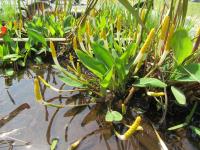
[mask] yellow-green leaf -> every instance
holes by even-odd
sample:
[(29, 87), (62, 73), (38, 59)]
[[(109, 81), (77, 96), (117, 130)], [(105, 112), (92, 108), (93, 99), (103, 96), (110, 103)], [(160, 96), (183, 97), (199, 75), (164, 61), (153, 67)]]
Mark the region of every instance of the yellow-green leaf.
[(186, 30), (184, 29), (180, 29), (176, 31), (173, 36), (171, 42), (171, 46), (174, 52), (175, 59), (177, 60), (177, 64), (179, 65), (182, 64), (185, 59), (192, 54), (192, 42)]
[(171, 86), (171, 90), (173, 94), (176, 99), (177, 103), (181, 105), (186, 105), (186, 98), (183, 92), (179, 89), (173, 86)]

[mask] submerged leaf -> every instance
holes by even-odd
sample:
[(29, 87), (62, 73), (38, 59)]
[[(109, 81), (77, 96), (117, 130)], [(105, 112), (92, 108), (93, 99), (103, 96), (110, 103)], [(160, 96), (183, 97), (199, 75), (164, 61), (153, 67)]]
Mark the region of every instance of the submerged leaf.
[(92, 121), (96, 120), (98, 113), (100, 110), (101, 106), (99, 105), (97, 105), (93, 107), (90, 111), (84, 118), (81, 124), (81, 126), (84, 126)]
[(74, 116), (80, 113), (84, 110), (86, 110), (84, 109), (88, 106), (77, 106), (79, 107), (74, 107), (68, 110), (64, 115), (64, 117), (67, 117)]
[(26, 103), (25, 103), (21, 105), (11, 112), (6, 116), (1, 118), (0, 121), (0, 129), (2, 127), (7, 123), (13, 119), (24, 110), (26, 109), (30, 109), (30, 105)]
[(178, 104), (182, 105), (186, 105), (186, 98), (183, 92), (179, 89), (173, 86), (171, 88), (173, 94), (176, 99), (176, 100), (178, 103)]

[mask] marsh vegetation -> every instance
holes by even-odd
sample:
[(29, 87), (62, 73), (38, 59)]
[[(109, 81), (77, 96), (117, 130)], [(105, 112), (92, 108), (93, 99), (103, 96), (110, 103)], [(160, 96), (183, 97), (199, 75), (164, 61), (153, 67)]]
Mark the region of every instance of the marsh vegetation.
[(85, 5), (78, 5), (79, 1), (68, 0), (59, 0), (43, 2), (28, 1), (2, 1), (0, 19), (2, 23), (0, 34), (0, 41), (1, 91), (2, 97), (0, 101), (0, 149), (42, 149), (61, 150), (66, 149), (70, 150), (81, 149), (117, 149), (122, 150), (135, 149), (154, 150), (181, 149), (185, 150), (190, 149), (195, 150), (200, 148), (199, 142), (200, 138), (200, 111), (199, 107), (200, 91), (200, 28), (198, 22), (198, 14), (188, 16), (191, 12), (192, 3), (187, 0), (175, 0), (158, 2), (153, 0), (144, 1), (136, 0), (131, 1), (125, 0), (88, 0)]

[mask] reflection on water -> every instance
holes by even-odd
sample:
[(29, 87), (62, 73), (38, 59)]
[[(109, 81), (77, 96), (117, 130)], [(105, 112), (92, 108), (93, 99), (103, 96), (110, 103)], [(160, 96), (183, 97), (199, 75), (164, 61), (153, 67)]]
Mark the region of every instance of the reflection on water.
[[(106, 107), (102, 103), (87, 105), (82, 105), (88, 100), (78, 93), (68, 93), (58, 94), (48, 89), (43, 85), (40, 86), (45, 100), (58, 104), (62, 103), (69, 106), (61, 109), (43, 106), (35, 102), (33, 91), (33, 79), (35, 75), (43, 76), (48, 82), (56, 86), (57, 88), (72, 89), (71, 87), (63, 86), (56, 76), (56, 71), (49, 66), (51, 65), (45, 65), (43, 66), (33, 66), (12, 79), (0, 77), (0, 82), (0, 150), (25, 150), (29, 149), (34, 150), (49, 150), (53, 139), (58, 138), (58, 150), (65, 150), (75, 141), (81, 138), (84, 139), (78, 149), (83, 150), (155, 150), (160, 149), (155, 133), (150, 125), (144, 121), (142, 125), (145, 131), (136, 133), (130, 140), (124, 141), (120, 141), (113, 135), (112, 124), (104, 122), (104, 118), (101, 114), (105, 113), (103, 108)], [(125, 131), (124, 126), (118, 125), (114, 127), (120, 131)], [(73, 107), (73, 105), (81, 105), (78, 107)]]

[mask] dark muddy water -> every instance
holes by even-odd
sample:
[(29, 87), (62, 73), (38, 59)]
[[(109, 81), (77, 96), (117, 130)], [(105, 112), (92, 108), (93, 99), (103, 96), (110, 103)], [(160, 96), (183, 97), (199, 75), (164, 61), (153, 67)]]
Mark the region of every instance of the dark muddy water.
[[(33, 66), (25, 71), (17, 73), (20, 74), (12, 79), (8, 79), (3, 77), (0, 78), (0, 150), (44, 150), (49, 150), (52, 139), (57, 138), (59, 139), (57, 150), (67, 150), (71, 143), (92, 132), (101, 128), (102, 132), (96, 132), (85, 139), (78, 148), (80, 150), (159, 150), (160, 148), (155, 134), (150, 124), (144, 120), (142, 124), (144, 131), (138, 132), (130, 139), (126, 141), (119, 141), (113, 134), (109, 128), (110, 124), (104, 122), (104, 120), (99, 113), (98, 116), (96, 110), (101, 110), (103, 104), (92, 105), (86, 106), (79, 109), (73, 108), (73, 104), (83, 104), (84, 103), (78, 95), (78, 93), (66, 93), (61, 95), (49, 89), (46, 89), (42, 84), (42, 91), (44, 94), (44, 99), (47, 100), (54, 98), (52, 102), (57, 104), (62, 103), (68, 103), (67, 107), (60, 109), (49, 107), (48, 108), (38, 103), (36, 103), (33, 92), (33, 79), (35, 75), (41, 75), (53, 85), (59, 89), (63, 84), (57, 79), (55, 70), (50, 67), (50, 65), (38, 66)], [(171, 149), (175, 149), (175, 145), (181, 145), (177, 147), (184, 150), (196, 150), (196, 149), (187, 138), (182, 136), (183, 138), (178, 141), (172, 141), (168, 145)], [(89, 112), (92, 112), (89, 118), (85, 118)], [(70, 87), (66, 87), (65, 85), (64, 89), (73, 89)]]

